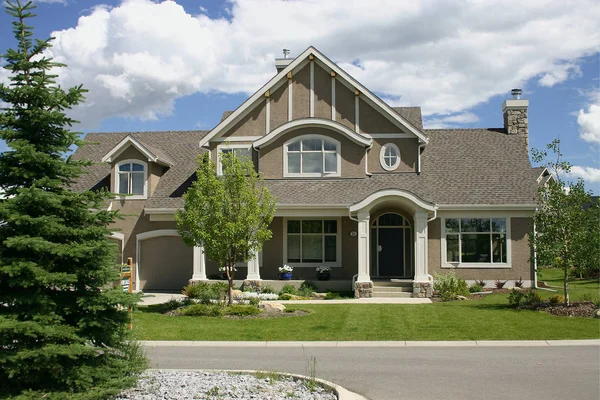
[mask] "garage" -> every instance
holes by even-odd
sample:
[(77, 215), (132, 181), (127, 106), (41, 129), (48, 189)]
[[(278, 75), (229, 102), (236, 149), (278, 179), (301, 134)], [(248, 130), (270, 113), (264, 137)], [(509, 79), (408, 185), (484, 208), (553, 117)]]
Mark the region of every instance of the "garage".
[(138, 250), (139, 259), (138, 263), (139, 277), (139, 289), (147, 291), (173, 291), (180, 292), (192, 276), (193, 268), (193, 248), (185, 245), (179, 236), (161, 236), (157, 237), (151, 237), (138, 241)]

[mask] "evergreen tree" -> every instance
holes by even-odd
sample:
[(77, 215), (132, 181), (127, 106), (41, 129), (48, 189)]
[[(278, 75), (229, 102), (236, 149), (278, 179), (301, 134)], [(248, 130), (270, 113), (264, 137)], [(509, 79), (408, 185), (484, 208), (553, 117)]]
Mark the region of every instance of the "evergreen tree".
[(132, 382), (136, 373), (145, 365), (137, 344), (127, 341), (128, 307), (137, 297), (112, 286), (118, 279), (118, 270), (115, 265), (115, 249), (106, 238), (110, 233), (107, 227), (116, 215), (101, 208), (109, 193), (71, 192), (69, 186), (82, 172), (86, 162), (72, 160), (66, 156), (73, 145), (81, 145), (79, 134), (68, 130), (75, 121), (65, 115), (65, 111), (83, 101), (85, 90), (80, 86), (64, 90), (57, 85), (50, 69), (63, 66), (44, 56), (53, 38), (33, 41), (33, 30), (25, 21), (34, 16), (32, 2), (6, 2), (6, 11), (15, 18), (13, 29), (17, 44), (16, 50), (10, 49), (3, 57), (10, 74), (10, 83), (0, 85), (0, 104), (7, 103), (0, 111), (0, 136), (10, 148), (0, 155), (0, 212), (0, 396), (21, 394), (28, 398), (101, 398)]

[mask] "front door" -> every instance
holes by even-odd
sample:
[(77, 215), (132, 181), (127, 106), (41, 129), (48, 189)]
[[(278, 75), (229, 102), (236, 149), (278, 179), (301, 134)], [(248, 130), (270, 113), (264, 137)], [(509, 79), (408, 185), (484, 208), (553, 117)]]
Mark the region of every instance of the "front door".
[(371, 230), (371, 276), (378, 277), (411, 278), (412, 274), (412, 241), (411, 228), (409, 222), (399, 214), (389, 213), (380, 216), (373, 222)]

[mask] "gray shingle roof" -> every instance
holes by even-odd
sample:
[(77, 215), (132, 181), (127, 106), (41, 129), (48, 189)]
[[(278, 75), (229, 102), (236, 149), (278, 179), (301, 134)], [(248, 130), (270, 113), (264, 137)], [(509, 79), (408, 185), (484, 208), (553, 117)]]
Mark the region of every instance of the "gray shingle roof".
[(418, 129), (423, 131), (423, 123), (422, 118), (421, 107), (393, 107), (392, 109), (398, 114)]

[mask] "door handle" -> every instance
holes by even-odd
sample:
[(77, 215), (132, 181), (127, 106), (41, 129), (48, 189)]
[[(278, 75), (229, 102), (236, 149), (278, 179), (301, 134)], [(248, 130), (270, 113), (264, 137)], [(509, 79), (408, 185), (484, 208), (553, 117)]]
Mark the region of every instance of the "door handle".
[(380, 245), (378, 245), (378, 252), (381, 252), (382, 250), (382, 246)]

